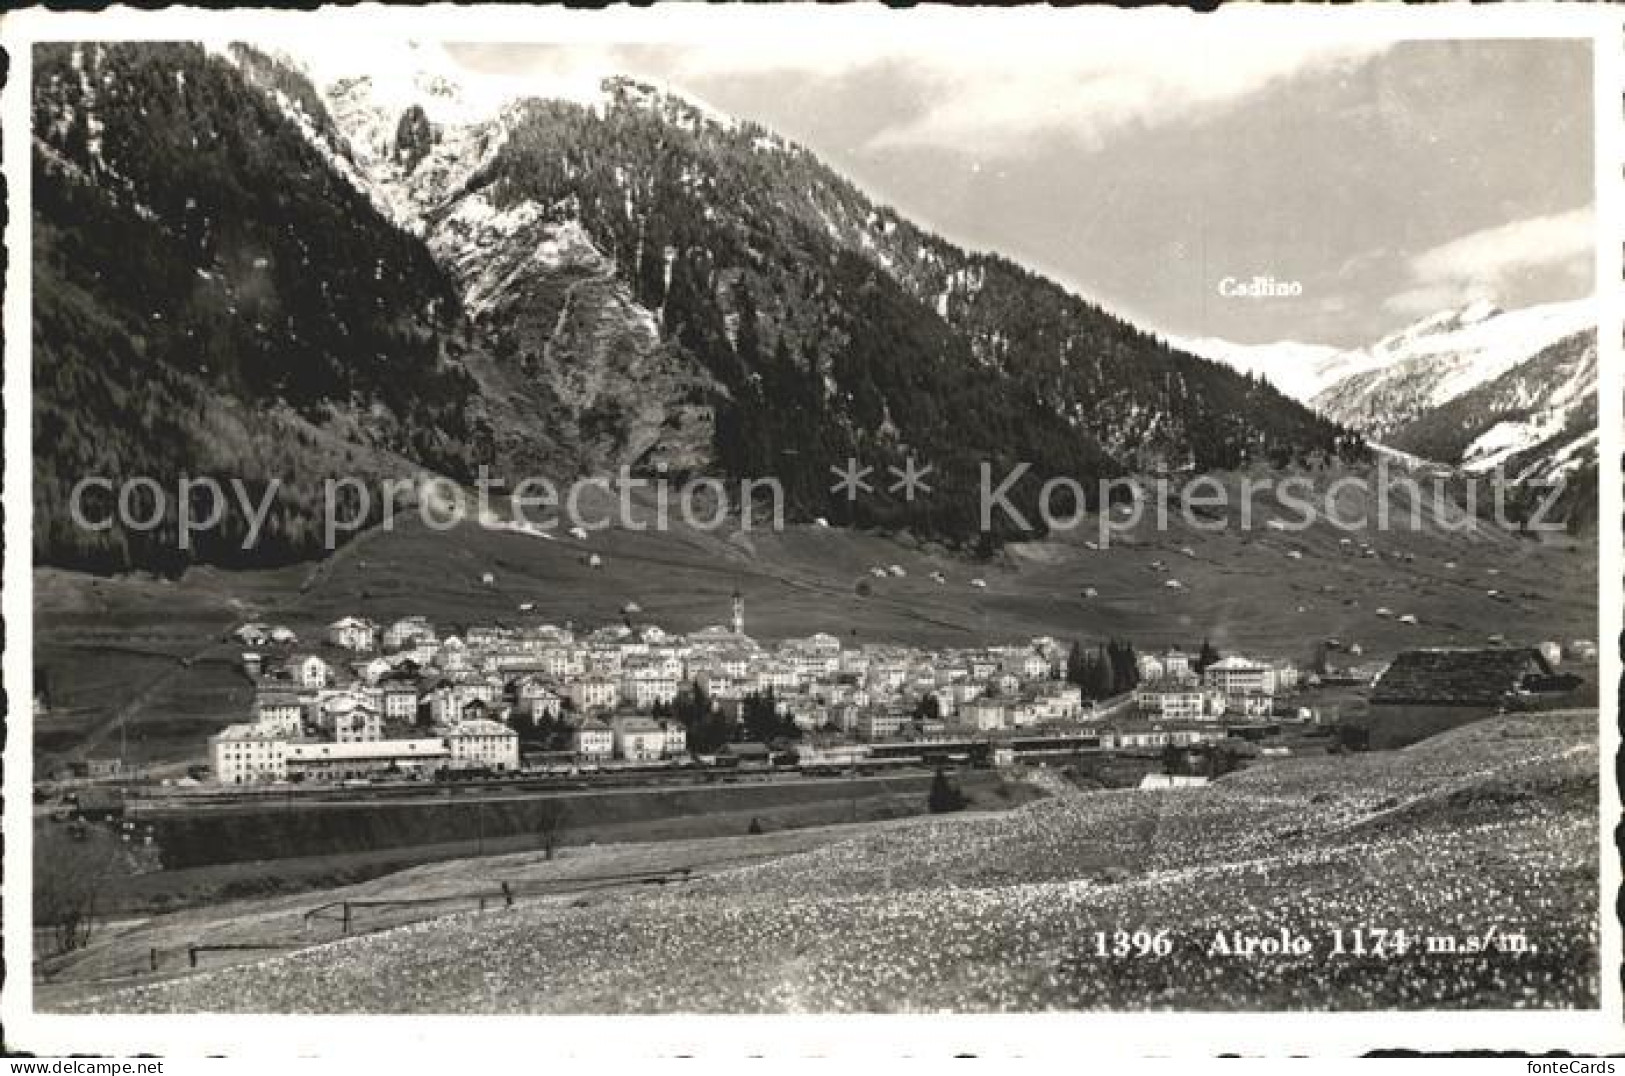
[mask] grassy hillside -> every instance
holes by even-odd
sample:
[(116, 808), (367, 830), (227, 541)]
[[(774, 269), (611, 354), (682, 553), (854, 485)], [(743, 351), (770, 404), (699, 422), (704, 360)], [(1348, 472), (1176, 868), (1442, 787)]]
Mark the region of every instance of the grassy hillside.
[[(1202, 790), (1170, 793), (1107, 792), (1044, 800), (1005, 814), (932, 819), (716, 875), (672, 893), (614, 896), (582, 906), (524, 905), (501, 912), (459, 915), (218, 973), (103, 996), (80, 1004), (89, 1011), (641, 1012), (666, 1011), (987, 1011), (1161, 1009), (1236, 1010), (1584, 1007), (1598, 1000), (1595, 711), (1497, 719), (1393, 753), (1264, 763)], [(1216, 931), (1274, 936), (1283, 929), (1311, 939), (1317, 950), (1308, 956), (1225, 958), (1206, 953)], [(1418, 947), (1379, 958), (1331, 955), (1331, 931), (1380, 926), (1410, 931)], [(1166, 956), (1100, 956), (1092, 933), (1119, 929), (1168, 930)], [(1485, 939), (1490, 928), (1522, 944), (1473, 954), (1427, 951), (1421, 938)]]
[[(35, 727), (42, 761), (116, 747), (116, 715), (127, 710), (130, 758), (163, 760), (200, 759), (207, 732), (246, 715), (250, 684), (232, 669), (240, 649), (218, 641), (232, 625), (253, 617), (287, 623), (309, 641), (340, 614), (361, 613), (381, 620), (422, 612), (441, 625), (535, 620), (586, 627), (617, 621), (626, 602), (638, 602), (643, 618), (675, 631), (726, 621), (735, 586), (745, 597), (747, 629), (765, 641), (824, 629), (851, 645), (888, 640), (934, 645), (964, 645), (1050, 634), (1063, 638), (1129, 637), (1142, 649), (1212, 640), (1221, 648), (1308, 660), (1317, 641), (1328, 636), (1359, 643), (1373, 657), (1420, 645), (1475, 645), (1494, 632), (1522, 642), (1597, 636), (1594, 544), (1543, 544), (1494, 532), (1451, 534), (1431, 510), (1414, 533), (1400, 507), (1390, 534), (1345, 533), (1325, 522), (1300, 535), (1272, 531), (1266, 498), (1258, 497), (1250, 530), (1196, 531), (1172, 508), (1167, 532), (1158, 531), (1154, 514), (1100, 548), (1093, 516), (1076, 533), (1011, 546), (990, 562), (967, 559), (930, 543), (833, 528), (794, 526), (781, 533), (607, 530), (582, 542), (467, 526), (439, 534), (408, 513), (392, 531), (372, 530), (317, 568), (241, 573), (196, 568), (179, 581), (105, 580), (55, 571), (35, 572), (36, 664), (49, 676), (56, 713)], [(868, 567), (896, 563), (908, 572), (904, 578), (871, 579)], [(1350, 495), (1339, 509), (1350, 519), (1371, 508)], [(591, 551), (604, 558), (601, 570), (584, 563)]]

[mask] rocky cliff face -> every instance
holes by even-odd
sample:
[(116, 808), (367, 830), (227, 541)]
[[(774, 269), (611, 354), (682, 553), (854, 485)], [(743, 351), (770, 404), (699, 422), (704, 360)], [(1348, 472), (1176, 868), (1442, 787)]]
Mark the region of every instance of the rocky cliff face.
[(478, 335), (466, 362), (487, 403), (497, 465), (511, 476), (539, 473), (555, 479), (626, 466), (680, 473), (705, 469), (712, 462), (713, 399), (719, 387), (686, 355), (663, 340), (653, 313), (638, 304), (610, 259), (576, 220), (530, 202), (497, 208), (473, 180), (501, 156), (524, 110), (519, 102), (474, 93), (432, 50), (414, 50), (410, 61), (392, 66), (392, 74), (359, 74), (322, 87), (323, 108), (333, 117), (336, 137), (321, 140), (332, 157), (354, 161), (358, 183), (387, 215), (421, 239), (453, 277)]

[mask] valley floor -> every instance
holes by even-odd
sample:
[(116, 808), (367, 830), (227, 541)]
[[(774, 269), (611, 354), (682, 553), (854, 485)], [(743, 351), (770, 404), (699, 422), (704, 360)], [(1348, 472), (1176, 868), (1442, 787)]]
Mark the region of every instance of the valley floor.
[[(1419, 529), (1347, 532), (1324, 521), (1299, 534), (1273, 531), (1262, 496), (1251, 529), (1197, 530), (1173, 513), (1166, 531), (1147, 517), (1100, 546), (1093, 519), (1077, 532), (1010, 546), (991, 561), (973, 561), (927, 543), (836, 528), (792, 525), (781, 532), (603, 531), (582, 542), (561, 534), (547, 539), (469, 525), (444, 535), (408, 514), (393, 531), (368, 531), (322, 563), (253, 573), (197, 568), (175, 583), (136, 577), (102, 579), (44, 568), (34, 572), (35, 666), (49, 688), (51, 711), (34, 722), (32, 746), (40, 775), (68, 760), (118, 756), (156, 776), (176, 776), (205, 758), (206, 737), (249, 714), (254, 690), (226, 633), (248, 619), (287, 625), (310, 644), (338, 617), (357, 614), (383, 621), (423, 613), (441, 625), (537, 620), (588, 627), (620, 622), (626, 603), (637, 602), (643, 620), (683, 633), (726, 620), (735, 589), (745, 598), (748, 631), (763, 641), (826, 630), (847, 645), (979, 646), (1032, 638), (1129, 639), (1143, 652), (1210, 639), (1221, 651), (1310, 662), (1317, 642), (1330, 636), (1362, 647), (1368, 661), (1419, 646), (1482, 646), (1493, 633), (1519, 644), (1598, 637), (1596, 543), (1543, 544), (1487, 529), (1457, 533), (1428, 518)], [(877, 580), (870, 569), (894, 563), (906, 574)], [(1356, 501), (1343, 509), (1351, 518), (1375, 509)]]
[[(1195, 791), (1067, 793), (1000, 814), (969, 814), (773, 836), (747, 861), (748, 836), (708, 845), (718, 869), (686, 885), (625, 890), (446, 916), (246, 965), (68, 1001), (62, 1007), (87, 1012), (492, 1012), (1230, 1010), (1590, 1007), (1598, 1003), (1598, 756), (1594, 710), (1489, 719), (1396, 752), (1267, 762)], [(1283, 930), (1312, 942), (1307, 955), (1237, 957), (1209, 954), (1215, 933), (1276, 937)], [(1332, 942), (1355, 931), (1404, 931), (1410, 947), (1336, 956)], [(1115, 930), (1167, 932), (1168, 953), (1116, 952)], [(574, 856), (543, 865), (530, 860), (525, 871), (581, 870)], [(1109, 935), (1103, 956), (1095, 932)]]

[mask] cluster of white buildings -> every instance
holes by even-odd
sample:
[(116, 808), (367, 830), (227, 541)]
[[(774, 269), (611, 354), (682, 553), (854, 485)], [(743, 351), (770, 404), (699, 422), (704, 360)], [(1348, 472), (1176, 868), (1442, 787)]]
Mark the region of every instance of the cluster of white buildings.
[[(764, 648), (743, 631), (743, 602), (735, 595), (732, 622), (681, 635), (630, 622), (586, 632), (545, 624), (521, 626), (486, 625), (444, 635), (424, 616), (409, 616), (385, 625), (350, 615), (329, 624), (321, 649), (288, 649), (275, 658), (245, 652), (245, 666), (258, 683), (251, 722), (226, 728), (210, 742), (214, 774), (223, 785), (291, 779), (347, 779), (385, 773), (470, 769), (512, 771), (520, 768), (518, 722), (559, 721), (568, 727), (570, 752), (583, 762), (673, 760), (687, 755), (686, 729), (669, 715), (680, 690), (697, 687), (725, 715), (737, 717), (747, 697), (771, 693), (780, 715), (803, 730), (856, 741), (883, 741), (901, 736), (993, 731), (1088, 720), (1094, 713), (1077, 686), (1062, 681), (1067, 647), (1048, 637), (1016, 645), (940, 650), (872, 644), (848, 648), (833, 634), (817, 633)], [(256, 625), (256, 635), (242, 639), (258, 647), (268, 640)]]
[(1175, 648), (1160, 654), (1145, 654), (1137, 657), (1140, 682), (1134, 693), (1135, 710), (1142, 716), (1158, 720), (1203, 721), (1231, 717), (1258, 718), (1273, 714), (1277, 697), (1294, 693), (1300, 685), (1300, 671), (1292, 662), (1257, 660), (1234, 654), (1214, 662), (1198, 673), (1195, 658)]
[(299, 780), (339, 780), (365, 778), (376, 774), (425, 775), (448, 769), (518, 770), (518, 733), (495, 720), (468, 720), (428, 735), (389, 737), (376, 734), (346, 738), (323, 736), (306, 729), (292, 731), (279, 720), (257, 721), (229, 726), (210, 739), (210, 761), (214, 778), (221, 784), (234, 785)]

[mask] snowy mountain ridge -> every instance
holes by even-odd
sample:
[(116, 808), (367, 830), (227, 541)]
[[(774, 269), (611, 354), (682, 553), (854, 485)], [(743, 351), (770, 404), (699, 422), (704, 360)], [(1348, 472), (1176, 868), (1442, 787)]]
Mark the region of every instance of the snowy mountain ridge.
[(1570, 471), (1595, 458), (1596, 310), (1590, 299), (1556, 302), (1508, 311), (1484, 299), (1426, 316), (1364, 348), (1344, 350), (1294, 342), (1243, 346), (1212, 338), (1178, 341), (1193, 352), (1272, 381), (1283, 392), (1390, 447), (1474, 473), (1505, 467), (1520, 481), (1559, 470)]
[(1257, 345), (1239, 344), (1216, 337), (1189, 338), (1172, 336), (1168, 340), (1171, 345), (1266, 380), (1286, 395), (1305, 403), (1324, 389), (1355, 372), (1381, 365), (1381, 357), (1358, 351), (1348, 351), (1334, 347), (1287, 340)]
[(1427, 404), (1437, 406), (1497, 377), (1552, 344), (1596, 325), (1596, 312), (1591, 300), (1555, 302), (1506, 312), (1487, 300), (1477, 300), (1463, 307), (1437, 312), (1394, 332), (1366, 347), (1350, 349), (1287, 340), (1264, 344), (1240, 344), (1215, 337), (1168, 337), (1173, 345), (1268, 380), (1287, 395), (1340, 417), (1356, 377), (1360, 388), (1372, 387), (1383, 373), (1410, 363), (1417, 367), (1438, 364), (1428, 376)]
[(1554, 345), (1595, 327), (1595, 307), (1588, 299), (1547, 304), (1506, 312), (1486, 310), (1481, 304), (1435, 315), (1382, 340), (1370, 351), (1383, 360), (1347, 374), (1316, 393), (1307, 401), (1321, 412), (1353, 426), (1378, 439), (1385, 439), (1428, 413), (1502, 377)]

